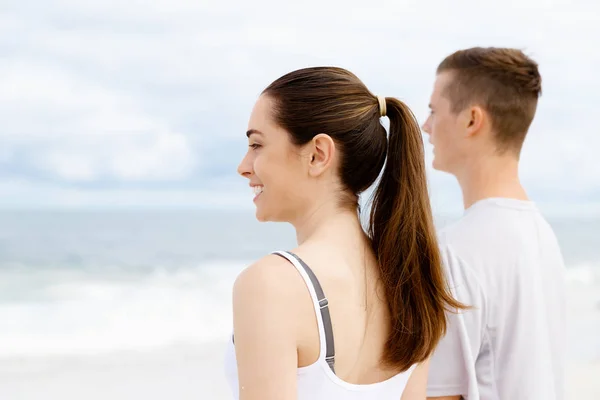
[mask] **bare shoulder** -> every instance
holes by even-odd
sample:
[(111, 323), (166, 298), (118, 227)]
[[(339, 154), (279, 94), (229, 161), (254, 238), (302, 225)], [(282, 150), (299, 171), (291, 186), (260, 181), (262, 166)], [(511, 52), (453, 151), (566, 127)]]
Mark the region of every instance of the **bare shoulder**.
[(277, 300), (279, 303), (284, 302), (292, 301), (296, 294), (299, 294), (306, 290), (301, 277), (293, 266), (286, 259), (274, 254), (269, 254), (249, 266), (240, 273), (236, 279), (233, 288), (233, 294), (234, 308), (236, 303), (243, 306), (247, 301), (256, 302)]
[(298, 294), (303, 288), (303, 281), (293, 266), (286, 260), (277, 255), (268, 255), (249, 266), (236, 278), (233, 290), (233, 323), (240, 392), (240, 398), (251, 399), (290, 399), (295, 397), (295, 382), (298, 363)]

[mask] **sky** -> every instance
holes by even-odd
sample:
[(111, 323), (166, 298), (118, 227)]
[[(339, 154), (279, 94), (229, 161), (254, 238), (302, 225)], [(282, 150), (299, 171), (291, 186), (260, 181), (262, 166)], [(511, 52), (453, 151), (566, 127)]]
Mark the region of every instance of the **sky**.
[[(495, 5), (473, 1), (394, 1), (312, 0), (289, 2), (270, 0), (236, 1), (178, 0), (127, 1), (106, 0), (24, 0), (0, 3), (0, 208), (252, 208), (251, 195), (245, 180), (236, 175), (236, 168), (247, 148), (245, 133), (249, 114), (258, 95), (272, 81), (293, 69), (318, 65), (336, 65), (352, 70), (376, 94), (398, 97), (411, 107), (421, 123), (425, 120), (437, 63), (457, 49), (475, 46), (503, 46), (520, 48), (539, 63), (543, 81), (543, 93), (522, 154), (521, 178), (530, 196), (550, 213), (600, 213), (600, 167), (597, 162), (600, 139), (597, 117), (600, 107), (598, 70), (600, 63), (600, 3), (593, 1), (561, 1), (539, 0), (505, 1)], [(461, 212), (461, 195), (454, 177), (428, 168), (432, 205), (436, 212)], [(432, 148), (426, 143), (427, 161), (430, 166)]]

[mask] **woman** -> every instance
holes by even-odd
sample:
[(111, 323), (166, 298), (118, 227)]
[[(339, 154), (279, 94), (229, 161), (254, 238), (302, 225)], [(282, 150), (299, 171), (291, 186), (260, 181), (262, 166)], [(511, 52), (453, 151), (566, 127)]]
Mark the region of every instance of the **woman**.
[[(445, 309), (461, 307), (447, 291), (441, 267), (428, 196), (420, 129), (409, 108), (396, 98), (375, 97), (356, 76), (340, 68), (320, 67), (294, 71), (278, 79), (265, 89), (254, 106), (247, 131), (249, 148), (237, 171), (246, 178), (255, 194), (256, 216), (259, 221), (282, 221), (291, 223), (296, 229), (298, 247), (289, 252), (278, 252), (268, 255), (247, 268), (236, 280), (233, 291), (234, 333), (227, 358), (228, 375), (236, 397), (242, 400), (368, 399), (389, 400), (425, 399), (428, 358), (446, 329)], [(375, 182), (383, 168), (383, 174), (375, 192), (367, 234), (363, 229), (358, 212), (358, 196)], [(387, 115), (390, 123), (389, 141), (379, 118)]]

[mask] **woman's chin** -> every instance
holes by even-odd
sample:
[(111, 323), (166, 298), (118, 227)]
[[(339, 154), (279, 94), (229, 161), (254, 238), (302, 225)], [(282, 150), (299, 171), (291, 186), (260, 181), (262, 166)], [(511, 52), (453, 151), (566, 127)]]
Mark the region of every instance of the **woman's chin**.
[(256, 210), (255, 215), (256, 219), (260, 222), (265, 222), (269, 221), (268, 215), (262, 210), (260, 209), (262, 208), (257, 207)]
[(270, 210), (270, 212), (262, 207), (257, 207), (256, 210), (255, 215), (256, 219), (260, 222), (288, 222), (288, 219), (286, 218), (282, 215), (278, 213), (273, 213), (273, 210)]

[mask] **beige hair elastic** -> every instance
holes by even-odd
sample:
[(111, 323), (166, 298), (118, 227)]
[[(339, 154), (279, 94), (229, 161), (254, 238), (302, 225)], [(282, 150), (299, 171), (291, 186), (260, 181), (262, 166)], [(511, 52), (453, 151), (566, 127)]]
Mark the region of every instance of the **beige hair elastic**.
[(387, 109), (386, 105), (386, 101), (385, 97), (381, 96), (377, 96), (377, 98), (379, 105), (380, 113), (380, 117), (382, 117), (386, 116)]

